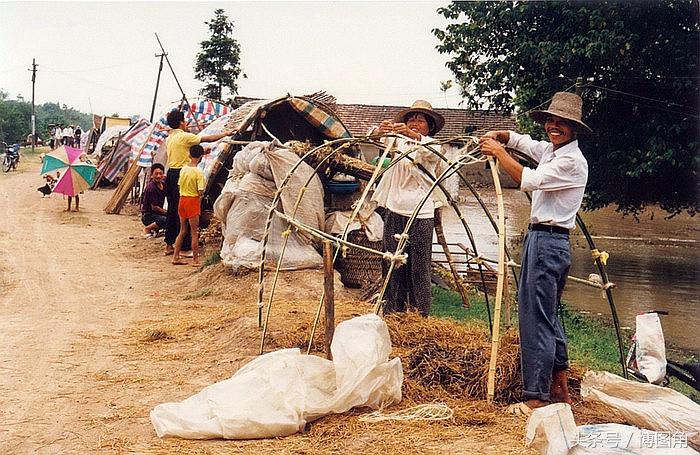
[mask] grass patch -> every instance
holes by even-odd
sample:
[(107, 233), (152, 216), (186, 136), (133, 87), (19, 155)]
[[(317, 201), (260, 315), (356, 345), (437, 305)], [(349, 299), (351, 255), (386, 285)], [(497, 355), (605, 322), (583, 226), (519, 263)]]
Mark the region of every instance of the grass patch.
[[(571, 310), (564, 306), (560, 314), (568, 340), (568, 352), (570, 361), (586, 369), (608, 371), (621, 376), (622, 372), (619, 357), (617, 338), (611, 322), (592, 318)], [(482, 294), (473, 292), (470, 296), (470, 308), (464, 308), (460, 295), (456, 292), (433, 286), (433, 298), (431, 310), (431, 316), (461, 320), (470, 320), (488, 326), (488, 320), (486, 308)], [(670, 382), (671, 388), (689, 397), (696, 402), (700, 403), (700, 394), (692, 388), (680, 381), (672, 378)], [(622, 330), (623, 351), (626, 355), (633, 332), (629, 330)], [(517, 305), (512, 305), (512, 323), (517, 326)], [(492, 306), (494, 299), (490, 297), (489, 301)]]
[(222, 261), (219, 251), (215, 251), (206, 258), (203, 263), (201, 269), (202, 270), (207, 267), (214, 265)]
[(212, 288), (207, 287), (200, 290), (196, 291), (186, 294), (183, 298), (184, 301), (196, 299), (208, 296), (212, 294), (213, 292)]

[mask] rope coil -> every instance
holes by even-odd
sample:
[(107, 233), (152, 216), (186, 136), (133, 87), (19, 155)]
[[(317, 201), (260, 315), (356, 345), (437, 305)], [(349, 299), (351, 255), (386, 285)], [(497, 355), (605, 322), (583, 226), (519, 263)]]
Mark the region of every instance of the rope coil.
[(454, 414), (453, 410), (444, 403), (431, 403), (427, 404), (422, 404), (402, 410), (389, 413), (385, 413), (380, 409), (371, 413), (360, 416), (359, 420), (363, 422), (374, 423), (391, 420), (398, 421), (410, 421), (414, 420), (437, 421), (451, 419)]

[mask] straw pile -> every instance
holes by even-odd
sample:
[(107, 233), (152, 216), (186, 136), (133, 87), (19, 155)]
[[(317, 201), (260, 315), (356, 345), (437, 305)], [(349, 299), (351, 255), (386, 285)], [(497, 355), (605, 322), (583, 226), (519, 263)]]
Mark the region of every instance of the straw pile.
[[(410, 403), (423, 403), (449, 398), (481, 400), (486, 398), (487, 373), (490, 350), (488, 329), (476, 324), (465, 324), (448, 319), (424, 318), (416, 313), (389, 315), (386, 320), (393, 346), (392, 356), (400, 356), (404, 371), (404, 396)], [(519, 398), (521, 390), (518, 343), (516, 334), (512, 331), (506, 333), (501, 339), (496, 376), (496, 401), (501, 403), (514, 402)], [(273, 337), (271, 344), (280, 347), (299, 347), (305, 350), (310, 332), (309, 325), (301, 325)], [(323, 334), (317, 331), (311, 350), (320, 353), (323, 349)]]

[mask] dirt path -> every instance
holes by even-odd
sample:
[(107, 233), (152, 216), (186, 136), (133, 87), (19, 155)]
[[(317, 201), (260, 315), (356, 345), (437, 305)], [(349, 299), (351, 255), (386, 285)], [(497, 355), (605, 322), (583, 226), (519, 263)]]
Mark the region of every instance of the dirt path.
[(44, 199), (35, 189), (42, 183), (38, 175), (38, 159), (29, 157), (19, 171), (0, 176), (0, 251), (5, 252), (0, 272), (0, 374), (0, 394), (3, 398), (0, 408), (0, 445), (3, 453), (62, 452), (74, 448), (83, 435), (76, 435), (80, 423), (106, 410), (109, 404), (103, 401), (94, 385), (85, 378), (114, 362), (111, 346), (94, 342), (95, 335), (117, 332), (148, 311), (142, 304), (153, 284), (169, 277), (173, 271), (164, 267), (136, 267), (132, 259), (124, 255), (123, 248), (130, 242), (129, 235), (138, 235), (136, 217), (107, 216), (101, 211), (109, 195), (107, 191), (90, 192), (81, 198), (81, 213), (63, 213), (66, 203), (59, 194)]
[[(38, 158), (27, 158), (18, 172), (0, 175), (0, 251), (4, 252), (0, 273), (0, 453), (262, 453), (528, 453), (522, 446), (524, 420), (473, 417), (468, 424), (445, 426), (421, 424), (401, 428), (391, 423), (370, 425), (358, 423), (356, 413), (324, 419), (313, 425), (310, 433), (277, 440), (251, 441), (203, 441), (161, 440), (156, 437), (147, 413), (157, 403), (182, 400), (209, 384), (227, 378), (256, 353), (259, 337), (252, 305), (256, 283), (253, 274), (234, 278), (220, 265), (200, 273), (188, 267), (174, 268), (161, 253), (161, 239), (143, 240), (138, 216), (107, 216), (102, 211), (112, 191), (88, 191), (81, 199), (81, 213), (63, 213), (66, 204), (60, 195), (42, 199), (36, 189), (40, 184)], [(295, 283), (280, 293), (289, 304), (272, 317), (273, 327), (290, 318), (309, 319), (319, 289), (303, 280), (317, 272), (306, 272), (283, 276), (281, 285)], [(347, 315), (367, 312), (355, 303), (339, 310)], [(279, 333), (271, 332), (271, 347)]]

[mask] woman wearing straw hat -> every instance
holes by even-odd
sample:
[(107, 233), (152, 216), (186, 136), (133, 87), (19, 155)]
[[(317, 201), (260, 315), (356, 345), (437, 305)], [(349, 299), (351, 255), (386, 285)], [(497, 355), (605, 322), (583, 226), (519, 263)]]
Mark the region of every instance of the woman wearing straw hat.
[[(507, 413), (528, 414), (534, 409), (555, 402), (570, 402), (567, 384), (568, 355), (565, 335), (557, 311), (571, 263), (569, 239), (569, 230), (574, 228), (576, 214), (581, 205), (588, 174), (587, 162), (578, 146), (577, 134), (592, 132), (581, 119), (582, 99), (573, 93), (559, 92), (554, 95), (548, 110), (531, 112), (530, 116), (543, 126), (550, 141), (537, 141), (528, 136), (509, 131), (490, 131), (480, 139), (482, 153), (496, 157), (501, 166), (520, 186), (521, 191), (532, 191), (530, 222), (524, 244), (518, 295), (518, 306), (523, 386), (523, 402), (509, 406)], [(508, 153), (503, 145), (525, 153), (539, 163), (536, 169), (525, 168)]]
[[(395, 134), (401, 136), (396, 140), (397, 156), (406, 151), (413, 149), (407, 156), (388, 170), (379, 183), (373, 198), (379, 205), (386, 208), (384, 219), (383, 249), (390, 252), (396, 251), (398, 240), (394, 235), (403, 233), (409, 218), (413, 213), (417, 203), (429, 192), (440, 161), (431, 151), (420, 145), (432, 141), (432, 136), (439, 132), (444, 125), (444, 117), (435, 111), (427, 101), (417, 100), (411, 107), (398, 113), (393, 120), (384, 120), (378, 127), (379, 134)], [(384, 309), (385, 314), (407, 310), (407, 304), (416, 309), (424, 316), (428, 316), (432, 300), (431, 287), (431, 265), (432, 235), (434, 227), (434, 209), (442, 203), (438, 193), (434, 197), (428, 198), (408, 232), (408, 243), (404, 251), (407, 255), (407, 264), (394, 269), (385, 294), (386, 298)], [(414, 162), (419, 164), (433, 176), (428, 176)], [(384, 266), (385, 275), (389, 267), (385, 261)]]

